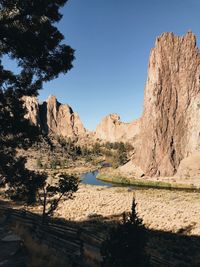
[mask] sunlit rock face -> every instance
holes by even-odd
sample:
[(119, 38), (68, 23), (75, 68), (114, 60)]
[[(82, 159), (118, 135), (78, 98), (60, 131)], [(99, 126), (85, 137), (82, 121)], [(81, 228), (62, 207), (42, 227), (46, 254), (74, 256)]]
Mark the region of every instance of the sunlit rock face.
[(50, 96), (47, 100), (40, 105), (35, 97), (23, 97), (24, 102), (27, 110), (26, 118), (30, 120), (33, 125), (39, 126), (42, 131), (46, 133), (66, 137), (73, 137), (81, 135), (84, 135), (86, 131), (80, 119), (78, 114), (73, 112), (72, 108), (66, 104), (60, 104), (54, 96)]
[(194, 153), (188, 157), (185, 158), (181, 161), (177, 171), (176, 176), (178, 178), (193, 178), (191, 179), (197, 178), (199, 181), (200, 175), (200, 152), (196, 152), (198, 153)]
[(124, 123), (120, 121), (120, 116), (117, 114), (111, 114), (103, 118), (103, 119), (97, 127), (96, 129), (95, 136), (96, 138), (104, 141), (113, 142), (120, 142), (118, 141), (127, 142), (131, 140), (132, 140), (138, 136), (140, 131), (140, 127), (139, 120), (136, 120), (131, 123)]
[[(188, 167), (188, 162), (195, 158), (194, 171), (199, 169), (197, 155), (200, 151), (200, 54), (196, 42), (196, 38), (192, 32), (188, 32), (184, 37), (175, 36), (173, 33), (165, 33), (156, 39), (155, 47), (151, 50), (148, 69), (148, 75), (145, 88), (144, 101), (144, 110), (141, 119), (128, 123), (122, 123), (118, 114), (113, 114), (106, 116), (97, 127), (96, 132), (91, 134), (92, 138), (110, 142), (127, 141), (131, 142), (134, 147), (134, 154), (132, 160), (132, 164), (143, 174), (151, 176), (172, 176), (177, 172), (181, 177)], [(86, 132), (78, 115), (67, 105), (63, 105), (58, 102), (55, 97), (50, 96), (43, 104), (39, 105), (35, 99), (24, 101), (28, 103), (28, 112), (27, 117), (31, 120), (33, 124), (40, 126), (43, 131), (47, 133), (65, 136), (65, 137), (80, 136)], [(130, 162), (127, 168), (130, 169)], [(190, 172), (194, 176), (194, 172)]]
[(27, 110), (27, 112), (25, 116), (26, 119), (30, 120), (31, 123), (36, 126), (40, 126), (39, 109), (39, 105), (38, 101), (36, 97), (24, 96), (23, 98), (22, 96), (22, 101), (24, 101), (24, 104)]
[(172, 33), (165, 33), (158, 37), (155, 44), (155, 48), (152, 49), (150, 55), (147, 80), (146, 84), (144, 100), (144, 111), (141, 120), (140, 147), (137, 151), (132, 162), (137, 165), (144, 171), (146, 175), (150, 175), (171, 176), (176, 172), (180, 163), (183, 159), (192, 155), (200, 150), (200, 54), (196, 44), (196, 40), (195, 36), (192, 32), (188, 32), (185, 36), (181, 37), (176, 36)]

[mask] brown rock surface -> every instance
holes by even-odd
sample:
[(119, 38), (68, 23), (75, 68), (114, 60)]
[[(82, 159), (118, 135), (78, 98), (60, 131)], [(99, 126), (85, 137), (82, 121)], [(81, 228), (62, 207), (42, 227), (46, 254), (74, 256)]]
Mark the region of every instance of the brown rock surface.
[(116, 142), (121, 141), (126, 142), (134, 139), (138, 136), (140, 131), (140, 127), (139, 120), (136, 120), (130, 123), (124, 123), (120, 121), (120, 116), (117, 114), (111, 114), (107, 116), (103, 118), (103, 119), (97, 127), (95, 133), (95, 137), (101, 140), (111, 142)]
[(179, 178), (200, 178), (200, 153), (195, 153), (190, 156), (186, 158), (185, 158), (181, 161), (177, 171), (176, 176)]
[(24, 96), (23, 98), (22, 96), (22, 101), (24, 101), (24, 106), (25, 106), (27, 110), (27, 114), (25, 116), (26, 119), (30, 120), (31, 123), (36, 126), (40, 126), (39, 110), (39, 106), (38, 101), (36, 97)]
[(141, 147), (137, 151), (133, 160), (135, 164), (139, 166), (144, 171), (146, 175), (157, 175), (168, 176), (172, 175), (176, 172), (181, 160), (199, 151), (200, 151), (200, 58), (200, 54), (196, 44), (196, 38), (192, 32), (188, 32), (185, 36), (181, 37), (176, 36), (172, 33), (165, 33), (157, 38), (155, 46), (151, 51), (149, 61), (148, 76), (146, 84), (144, 102), (144, 110), (141, 122)]
[(49, 96), (47, 100), (41, 104), (38, 104), (37, 98), (33, 97), (24, 97), (23, 99), (28, 111), (26, 117), (35, 125), (39, 126), (43, 132), (50, 134), (63, 136), (64, 137), (75, 137), (81, 135), (85, 135), (86, 131), (80, 119), (78, 114), (73, 112), (72, 108), (66, 104), (60, 104), (57, 100), (55, 96)]
[(128, 161), (125, 165), (119, 167), (117, 170), (119, 170), (121, 174), (125, 175), (126, 176), (131, 176), (135, 178), (142, 177), (144, 176), (144, 173), (138, 166), (134, 165), (132, 161)]
[(65, 104), (60, 104), (55, 97), (56, 96), (51, 96), (47, 99), (46, 104), (46, 108), (47, 112), (46, 113), (46, 117), (48, 129), (48, 133), (50, 133), (63, 136), (64, 137), (73, 137), (80, 134), (81, 135), (85, 133), (85, 129), (77, 113), (74, 113), (72, 109), (69, 105)]

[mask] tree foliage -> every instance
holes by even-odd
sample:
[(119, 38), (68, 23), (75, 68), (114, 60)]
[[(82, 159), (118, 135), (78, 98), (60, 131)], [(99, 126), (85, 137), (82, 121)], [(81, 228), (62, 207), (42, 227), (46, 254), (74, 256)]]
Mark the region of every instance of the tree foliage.
[[(77, 191), (78, 187), (79, 179), (75, 176), (62, 173), (57, 177), (56, 178), (55, 177), (53, 182), (50, 182), (45, 179), (46, 180), (42, 187), (42, 189), (38, 194), (40, 202), (40, 203), (43, 207), (43, 222), (47, 216), (49, 216), (53, 215), (53, 213), (57, 208), (59, 203), (64, 196), (66, 201), (66, 199), (72, 199), (73, 197), (73, 193)], [(45, 172), (43, 175), (46, 176)]]
[(24, 91), (34, 94), (42, 87), (42, 82), (51, 80), (57, 77), (61, 72), (65, 73), (72, 67), (73, 53), (73, 49), (66, 45), (61, 43), (64, 38), (55, 25), (60, 20), (62, 16), (59, 12), (59, 8), (67, 2), (66, 0), (28, 0), (24, 1), (18, 0), (0, 0), (0, 57), (7, 55), (13, 60), (15, 60), (21, 71), (17, 76), (10, 70), (5, 70), (2, 64), (0, 66), (1, 76), (1, 86), (3, 85), (7, 89), (13, 89), (24, 94)]
[(108, 142), (107, 142), (103, 145), (105, 149), (101, 149), (102, 154), (106, 156), (106, 161), (107, 161), (111, 164), (113, 168), (117, 168), (122, 165), (123, 165), (128, 162), (129, 154), (129, 153), (133, 148), (129, 143), (117, 142), (112, 143)]
[(112, 228), (106, 241), (103, 243), (101, 251), (103, 257), (103, 261), (102, 266), (105, 267), (145, 267), (150, 266), (149, 259), (146, 253), (145, 249), (147, 241), (147, 238), (144, 226), (143, 226), (142, 221), (138, 216), (136, 210), (136, 206), (135, 199), (133, 199), (132, 208), (132, 212), (127, 214), (124, 213), (123, 222)]
[[(38, 90), (42, 88), (43, 83), (51, 80), (55, 78), (61, 73), (65, 73), (72, 68), (72, 61), (74, 58), (74, 50), (69, 46), (63, 43), (64, 37), (57, 28), (56, 25), (62, 17), (59, 10), (68, 0), (28, 0), (24, 1), (18, 0), (0, 0), (0, 173), (1, 185), (7, 183), (12, 191), (22, 191), (21, 197), (35, 188), (33, 177), (37, 176), (32, 172), (25, 169), (25, 158), (16, 156), (16, 148), (27, 148), (39, 135), (38, 129), (30, 125), (28, 121), (24, 119), (26, 111), (23, 105), (22, 96), (27, 95), (38, 95)], [(5, 56), (16, 63), (18, 68), (17, 73), (12, 70), (6, 68), (4, 62)], [(41, 185), (44, 179), (38, 175), (39, 182), (35, 184)], [(29, 178), (25, 180), (23, 177)]]

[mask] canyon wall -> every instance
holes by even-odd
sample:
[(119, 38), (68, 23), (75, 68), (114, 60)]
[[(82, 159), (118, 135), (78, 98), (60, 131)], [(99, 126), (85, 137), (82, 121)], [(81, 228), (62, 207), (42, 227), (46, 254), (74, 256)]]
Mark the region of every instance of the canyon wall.
[(151, 50), (148, 69), (148, 75), (145, 89), (144, 104), (144, 109), (141, 121), (140, 146), (133, 159), (133, 163), (140, 167), (146, 175), (169, 176), (173, 175), (177, 170), (180, 163), (184, 158), (190, 157), (194, 154), (197, 155), (200, 151), (200, 54), (196, 44), (196, 38), (192, 32), (188, 32), (185, 36), (181, 37), (176, 36), (172, 33), (165, 33), (158, 37), (155, 44), (155, 48)]
[(86, 131), (80, 119), (78, 114), (73, 112), (72, 108), (68, 105), (59, 103), (55, 97), (56, 96), (51, 96), (40, 105), (36, 97), (22, 97), (27, 110), (26, 118), (30, 120), (32, 124), (38, 126), (44, 133), (66, 137), (74, 137), (84, 135)]
[[(148, 69), (148, 75), (146, 83), (144, 99), (144, 110), (141, 119), (128, 123), (124, 123), (120, 121), (120, 117), (116, 114), (111, 114), (105, 117), (97, 127), (94, 133), (86, 132), (86, 131), (77, 113), (74, 113), (70, 106), (61, 104), (52, 96), (42, 104), (38, 104), (37, 99), (28, 97), (24, 100), (28, 110), (27, 117), (33, 124), (39, 126), (43, 132), (68, 137), (82, 136), (87, 135), (87, 142), (97, 140), (105, 142), (131, 142), (134, 147), (134, 154), (132, 160), (132, 165), (140, 169), (146, 176), (172, 176), (177, 172), (180, 176), (190, 172), (192, 162), (195, 158), (195, 173), (200, 173), (200, 54), (196, 42), (196, 38), (192, 32), (189, 32), (183, 37), (176, 36), (172, 33), (165, 33), (156, 39), (155, 47), (151, 50)], [(130, 169), (130, 161), (127, 168)]]

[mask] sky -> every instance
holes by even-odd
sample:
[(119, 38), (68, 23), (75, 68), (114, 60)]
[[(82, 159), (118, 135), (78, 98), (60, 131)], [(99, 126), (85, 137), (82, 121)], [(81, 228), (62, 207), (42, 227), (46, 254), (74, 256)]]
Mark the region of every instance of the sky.
[(50, 95), (55, 95), (59, 102), (69, 104), (74, 111), (78, 112), (83, 123), (87, 129), (94, 130), (103, 117), (111, 113), (118, 113), (121, 117), (121, 121), (128, 122), (141, 116), (143, 108), (143, 102), (144, 88), (147, 75), (148, 61), (150, 50), (154, 45), (156, 37), (165, 32), (173, 32), (178, 35), (184, 35), (188, 30), (192, 30), (196, 34), (198, 47), (200, 42), (200, 0), (194, 0), (83, 0), (69, 0), (61, 12), (63, 16), (62, 20), (59, 22), (58, 27), (65, 37), (65, 42), (75, 50), (75, 59), (73, 63), (73, 68), (65, 75), (61, 75), (56, 79), (43, 85), (44, 89), (40, 91), (39, 100), (43, 101)]

